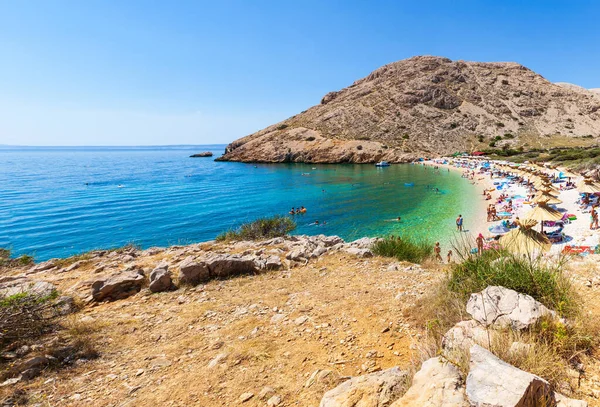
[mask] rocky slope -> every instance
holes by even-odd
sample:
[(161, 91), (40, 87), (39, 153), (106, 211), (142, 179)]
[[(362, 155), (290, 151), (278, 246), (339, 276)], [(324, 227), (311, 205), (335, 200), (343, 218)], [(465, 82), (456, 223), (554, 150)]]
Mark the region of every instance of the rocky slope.
[[(533, 322), (549, 311), (529, 297), (498, 287), (487, 288), (494, 293), (473, 296), (465, 306), (470, 319), (460, 322), (444, 336), (442, 356), (455, 360), (454, 354), (470, 349), (469, 375), (437, 356), (417, 366), (426, 334), (414, 316), (415, 305), (445, 273), (439, 265), (414, 265), (372, 255), (369, 247), (373, 241), (367, 238), (348, 243), (335, 236), (295, 236), (256, 242), (219, 243), (211, 242), (166, 248), (103, 250), (67, 259), (55, 259), (40, 264), (0, 270), (0, 297), (30, 290), (61, 293), (55, 300), (61, 311), (56, 324), (65, 328), (0, 349), (0, 405), (5, 406), (204, 406), (355, 406), (376, 407), (470, 405), (466, 400), (484, 405), (512, 405), (533, 386), (548, 394), (560, 406), (586, 406), (585, 402), (565, 399), (540, 378), (510, 366), (480, 347), (490, 342), (488, 326), (502, 334), (504, 325), (519, 327)], [(585, 375), (575, 375), (569, 383), (572, 395), (586, 400), (591, 407), (600, 405), (600, 365), (594, 357), (585, 364)], [(576, 280), (590, 283), (581, 286), (582, 294), (597, 306), (588, 309), (597, 315), (600, 284), (597, 254), (571, 261)], [(55, 355), (69, 351), (69, 346), (57, 343), (57, 334), (79, 335), (86, 330), (98, 357), (68, 353), (59, 367)], [(511, 383), (492, 393), (495, 377), (503, 383)], [(412, 380), (408, 371), (418, 369)], [(502, 312), (502, 318), (489, 310)]]
[(596, 92), (571, 85), (552, 84), (540, 75), (517, 63), (493, 63), (454, 61), (446, 58), (427, 56), (418, 56), (383, 66), (344, 89), (326, 94), (319, 104), (295, 116), (231, 143), (219, 160), (251, 162), (296, 162), (331, 163), (346, 162), (363, 163), (380, 161), (403, 162), (424, 155), (428, 156), (483, 149), (498, 135), (504, 139), (495, 146), (530, 147), (557, 145), (578, 145), (585, 135), (587, 141), (600, 137), (600, 95)]

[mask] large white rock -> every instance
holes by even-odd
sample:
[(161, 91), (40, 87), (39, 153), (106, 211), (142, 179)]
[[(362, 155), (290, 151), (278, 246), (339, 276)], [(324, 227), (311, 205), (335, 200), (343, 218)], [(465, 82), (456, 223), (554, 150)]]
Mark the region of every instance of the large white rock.
[[(487, 350), (478, 345), (473, 345), (470, 350), (470, 370), (466, 380), (466, 394), (471, 406), (480, 407), (519, 407), (554, 406), (554, 395), (551, 390), (549, 383), (539, 377), (516, 368), (501, 360)], [(548, 404), (543, 404), (544, 400)]]
[(479, 293), (472, 294), (467, 304), (467, 311), (473, 318), (473, 319), (486, 326), (503, 327), (511, 327), (514, 329), (524, 329), (535, 323), (544, 316), (548, 315), (552, 316), (556, 314), (547, 308), (532, 297), (500, 286), (488, 286), (486, 289)]
[(491, 342), (497, 333), (483, 326), (478, 322), (474, 320), (460, 321), (444, 335), (442, 339), (442, 346), (445, 354), (456, 352), (467, 351), (471, 348), (472, 345), (477, 344), (489, 348)]
[(453, 407), (468, 406), (465, 396), (465, 391), (460, 373), (457, 367), (439, 357), (435, 357), (425, 361), (420, 369), (413, 378), (412, 385), (402, 398), (393, 403), (391, 407)]
[(320, 407), (387, 407), (400, 397), (403, 386), (407, 377), (407, 372), (399, 370), (399, 368), (395, 367), (386, 370), (366, 375), (355, 377), (341, 384), (335, 388), (325, 393), (320, 403)]

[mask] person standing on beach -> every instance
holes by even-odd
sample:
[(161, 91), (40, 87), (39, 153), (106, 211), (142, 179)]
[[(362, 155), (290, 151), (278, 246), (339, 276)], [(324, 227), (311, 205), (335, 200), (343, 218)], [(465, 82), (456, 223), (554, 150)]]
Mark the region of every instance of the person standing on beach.
[(447, 254), (447, 263), (450, 264), (451, 262), (452, 254), (453, 254), (452, 250), (449, 250)]
[(441, 255), (441, 250), (440, 243), (438, 242), (436, 242), (434, 247), (435, 259), (440, 262), (443, 262)]
[(456, 220), (457, 231), (462, 232), (463, 230), (463, 219), (461, 214), (459, 214)]
[(482, 255), (484, 248), (484, 238), (482, 234), (480, 232), (478, 236), (476, 239), (477, 249), (477, 253), (478, 255)]

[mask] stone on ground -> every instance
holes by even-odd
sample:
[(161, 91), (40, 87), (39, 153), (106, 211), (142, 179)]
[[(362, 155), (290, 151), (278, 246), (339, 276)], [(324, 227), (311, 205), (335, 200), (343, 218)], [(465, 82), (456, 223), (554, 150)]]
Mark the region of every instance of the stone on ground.
[(465, 391), (460, 373), (457, 367), (439, 357), (428, 359), (424, 362), (420, 370), (415, 374), (411, 386), (402, 398), (393, 403), (391, 407), (453, 407), (468, 406), (465, 396)]
[(477, 321), (485, 326), (504, 327), (510, 327), (514, 329), (524, 329), (535, 323), (544, 316), (551, 316), (555, 313), (550, 310), (530, 296), (499, 286), (489, 286), (481, 292), (472, 294), (467, 304), (467, 312)]
[(141, 289), (144, 282), (144, 277), (135, 272), (125, 272), (113, 275), (105, 279), (95, 281), (91, 286), (93, 299), (97, 301), (110, 300), (117, 300), (126, 298), (139, 292)]
[(209, 280), (210, 276), (209, 270), (205, 263), (195, 261), (192, 256), (188, 256), (180, 263), (179, 267), (180, 269), (178, 278), (180, 284), (185, 284), (196, 285), (202, 282), (205, 282)]
[(320, 407), (333, 407), (350, 406), (373, 407), (387, 407), (400, 397), (405, 382), (407, 377), (407, 372), (403, 371), (396, 367), (386, 370), (352, 378), (333, 389), (325, 393), (320, 403)]

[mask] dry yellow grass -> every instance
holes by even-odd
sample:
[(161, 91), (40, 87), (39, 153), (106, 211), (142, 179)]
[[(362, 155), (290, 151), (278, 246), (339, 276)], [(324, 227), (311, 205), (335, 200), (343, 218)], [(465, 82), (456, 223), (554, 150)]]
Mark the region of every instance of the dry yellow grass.
[[(27, 391), (31, 402), (40, 402), (44, 406), (144, 406), (148, 405), (175, 406), (225, 406), (237, 404), (241, 393), (251, 392), (256, 395), (244, 405), (263, 406), (266, 402), (257, 398), (262, 388), (270, 385), (283, 400), (283, 405), (316, 406), (325, 391), (339, 383), (339, 378), (395, 366), (410, 367), (418, 332), (403, 312), (438, 277), (438, 273), (419, 270), (386, 271), (392, 260), (379, 258), (359, 259), (345, 255), (331, 255), (300, 268), (211, 282), (204, 287), (180, 289), (174, 292), (149, 295), (142, 293), (125, 300), (88, 307), (78, 314), (75, 333), (83, 330), (95, 338), (101, 358), (58, 372), (47, 372), (37, 379), (19, 386)], [(64, 290), (74, 285), (75, 281), (90, 277), (84, 268), (50, 277)], [(315, 370), (331, 370), (332, 374), (306, 388), (307, 380)], [(212, 369), (207, 365), (219, 354), (227, 355)], [(283, 322), (270, 321), (278, 312), (285, 316)], [(302, 324), (298, 317), (308, 317)]]

